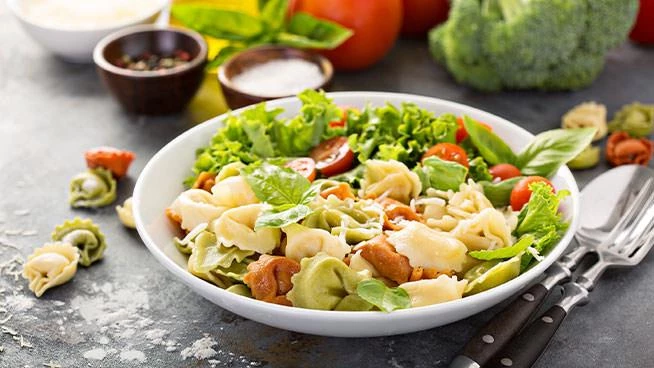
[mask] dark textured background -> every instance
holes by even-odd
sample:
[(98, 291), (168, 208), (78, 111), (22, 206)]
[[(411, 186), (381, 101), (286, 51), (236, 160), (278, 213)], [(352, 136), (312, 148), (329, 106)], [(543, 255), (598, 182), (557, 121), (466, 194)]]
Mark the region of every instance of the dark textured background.
[[(153, 154), (166, 143), (192, 125), (185, 114), (154, 118), (126, 115), (102, 87), (91, 65), (70, 65), (47, 54), (22, 32), (2, 5), (0, 12), (0, 235), (2, 242), (17, 245), (23, 257), (47, 240), (54, 225), (76, 215), (93, 218), (106, 233), (109, 245), (105, 260), (89, 269), (80, 269), (73, 282), (50, 291), (29, 309), (16, 314), (4, 325), (18, 330), (34, 347), (21, 349), (8, 333), (0, 333), (0, 367), (40, 367), (51, 360), (65, 367), (184, 366), (357, 367), (444, 367), (469, 338), (498, 308), (450, 325), (418, 333), (384, 338), (354, 339), (325, 338), (292, 333), (245, 320), (195, 295), (154, 260), (135, 234), (119, 225), (112, 207), (94, 211), (72, 211), (67, 204), (67, 187), (71, 176), (84, 169), (83, 152), (92, 146), (109, 145), (130, 149), (138, 154), (129, 177), (119, 183), (119, 200), (129, 197), (138, 173)], [(606, 68), (594, 85), (584, 91), (565, 93), (516, 92), (487, 95), (459, 86), (429, 58), (424, 41), (402, 41), (379, 65), (358, 74), (338, 74), (332, 89), (406, 92), (448, 99), (490, 111), (523, 126), (534, 133), (557, 127), (561, 115), (577, 103), (593, 99), (607, 105), (610, 115), (623, 104), (638, 100), (654, 103), (654, 50), (625, 45), (610, 53)], [(654, 257), (649, 256), (637, 270), (608, 271), (586, 307), (574, 311), (562, 327), (537, 367), (652, 367), (654, 332)], [(147, 299), (147, 306), (130, 306), (128, 318), (146, 323), (121, 337), (120, 326), (102, 327), (85, 319), (75, 300), (128, 304), (130, 294)], [(180, 352), (206, 333), (217, 342), (215, 361), (182, 360)], [(142, 335), (152, 328), (163, 328), (176, 343), (171, 353)], [(33, 298), (22, 281), (3, 275), (0, 279), (8, 291), (0, 292), (0, 302), (21, 283), (25, 289), (15, 292)], [(143, 364), (120, 361), (120, 352), (131, 349), (142, 351), (148, 360)], [(86, 360), (82, 354), (99, 346), (110, 352), (103, 361)], [(603, 166), (576, 174), (580, 186), (607, 168)], [(15, 229), (36, 230), (36, 236), (10, 236), (2, 231)], [(0, 246), (0, 258), (4, 263), (17, 251)], [(128, 296), (116, 302), (112, 294), (121, 289)], [(31, 210), (27, 216), (16, 215), (14, 211)]]

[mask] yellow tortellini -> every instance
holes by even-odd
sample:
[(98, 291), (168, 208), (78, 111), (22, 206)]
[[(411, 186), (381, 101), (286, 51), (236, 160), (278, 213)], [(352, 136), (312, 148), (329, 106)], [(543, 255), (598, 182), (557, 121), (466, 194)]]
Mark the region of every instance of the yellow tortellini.
[(249, 205), (233, 208), (226, 211), (215, 221), (211, 224), (211, 229), (216, 235), (218, 239), (224, 246), (229, 247), (235, 246), (242, 250), (247, 250), (254, 251), (261, 254), (269, 254), (280, 245), (281, 233), (279, 229), (275, 228), (263, 228), (255, 230), (255, 223), (258, 216), (262, 213), (265, 208), (263, 204), (251, 204)]
[(362, 241), (368, 240), (382, 233), (384, 214), (382, 208), (378, 204), (371, 200), (357, 200), (349, 199), (342, 200), (334, 196), (324, 199), (321, 197), (316, 199), (312, 205), (313, 212), (306, 217), (302, 223), (305, 226), (313, 228), (319, 228), (327, 231), (336, 236), (343, 236), (348, 244), (356, 244)]
[(416, 198), (420, 193), (422, 189), (422, 185), (417, 174), (409, 170), (407, 166), (400, 162), (393, 160), (388, 161), (376, 160), (369, 160), (364, 163), (365, 166), (364, 177), (361, 183), (362, 188), (365, 197), (371, 197), (375, 198), (385, 196), (395, 199), (404, 203), (408, 203), (412, 198)]
[(215, 202), (219, 206), (231, 208), (245, 205), (259, 203), (257, 198), (243, 176), (238, 175), (236, 176), (230, 176), (216, 183), (211, 189)]
[(594, 142), (606, 136), (608, 130), (607, 119), (607, 111), (606, 106), (592, 102), (585, 102), (575, 107), (564, 115), (562, 118), (562, 128), (566, 129), (587, 128), (596, 128), (597, 130), (593, 139)]
[(320, 229), (309, 228), (298, 224), (292, 224), (283, 228), (286, 238), (285, 256), (299, 262), (304, 258), (314, 256), (319, 253), (322, 252), (342, 260), (350, 251), (350, 246), (341, 239), (324, 230)]
[(28, 257), (27, 261), (23, 266), (23, 277), (29, 281), (29, 288), (38, 298), (48, 289), (58, 285), (64, 284), (75, 276), (80, 255), (77, 248), (68, 243), (56, 242), (46, 244), (40, 248), (35, 249), (33, 253)]
[(503, 213), (493, 208), (486, 208), (471, 218), (465, 220), (461, 220), (453, 232), (454, 236), (466, 245), (469, 250), (485, 250), (506, 247), (512, 244), (511, 230)]
[(92, 208), (105, 206), (110, 204), (116, 200), (116, 181), (113, 177), (111, 171), (99, 167), (94, 169), (90, 169), (73, 177), (70, 183), (69, 203), (73, 207), (85, 207)]
[(104, 252), (106, 245), (104, 234), (100, 230), (98, 226), (93, 223), (90, 219), (86, 219), (74, 218), (76, 219), (66, 221), (62, 224), (57, 226), (51, 235), (51, 240), (67, 243), (79, 249), (80, 256), (79, 263), (86, 267), (99, 260), (103, 257)]
[(181, 218), (181, 225), (182, 229), (189, 231), (203, 223), (208, 223), (222, 215), (228, 208), (224, 206), (219, 206), (212, 194), (202, 189), (189, 189), (178, 196), (169, 209)]
[(128, 228), (135, 229), (136, 227), (133, 215), (132, 202), (132, 197), (125, 200), (122, 206), (119, 205), (115, 207), (118, 217), (121, 223)]
[(371, 277), (369, 272), (357, 272), (351, 269), (339, 259), (320, 252), (315, 256), (301, 260), (301, 270), (291, 278), (293, 288), (288, 292), (287, 297), (295, 307), (324, 310), (368, 310), (373, 307), (356, 295), (356, 287), (359, 282)]
[(399, 286), (407, 292), (411, 300), (411, 306), (416, 307), (437, 304), (462, 298), (464, 290), (467, 284), (467, 280), (457, 280), (456, 276), (450, 277), (446, 275), (441, 275), (435, 279), (421, 280), (404, 283)]
[(457, 272), (461, 271), (466, 259), (467, 248), (462, 242), (446, 233), (441, 232), (434, 230), (419, 222), (411, 221), (403, 229), (392, 233), (387, 239), (395, 248), (397, 252), (407, 257), (411, 266), (415, 267), (432, 268), (439, 272), (447, 273), (453, 270)]

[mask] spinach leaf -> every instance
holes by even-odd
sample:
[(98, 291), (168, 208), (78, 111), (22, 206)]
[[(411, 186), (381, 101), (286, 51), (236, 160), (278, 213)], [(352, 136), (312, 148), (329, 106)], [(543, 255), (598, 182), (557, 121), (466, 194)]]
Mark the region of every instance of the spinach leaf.
[(261, 16), (264, 21), (271, 31), (278, 31), (283, 27), (285, 19), (288, 6), (288, 0), (268, 0), (261, 8)]
[(547, 131), (536, 136), (532, 142), (518, 155), (517, 166), (524, 175), (536, 175), (546, 177), (550, 177), (562, 166), (582, 152), (591, 143), (597, 128), (583, 128), (581, 129), (560, 129)]
[(482, 186), (485, 196), (490, 200), (494, 207), (502, 207), (510, 205), (510, 199), (511, 193), (516, 184), (524, 177), (515, 177), (498, 182), (482, 181), (478, 183)]
[(359, 282), (357, 285), (357, 295), (366, 301), (372, 304), (384, 312), (390, 312), (397, 309), (405, 309), (411, 307), (411, 301), (407, 291), (399, 287), (395, 288), (389, 288), (381, 281), (374, 279), (368, 279)]
[(302, 48), (310, 48), (333, 49), (341, 44), (354, 34), (352, 31), (336, 23), (316, 18), (304, 12), (297, 12), (290, 20), (286, 27), (286, 31), (279, 33), (276, 38), (276, 43), (288, 46)]
[(224, 10), (208, 6), (188, 4), (176, 4), (172, 6), (171, 12), (172, 16), (188, 27), (206, 35), (217, 38), (234, 41), (246, 41), (255, 38), (264, 32), (265, 28), (263, 22), (256, 17), (243, 13), (235, 11)]
[(472, 252), (467, 253), (472, 257), (479, 260), (485, 260), (506, 259), (511, 258), (518, 255), (526, 250), (530, 246), (534, 244), (535, 238), (533, 235), (525, 235), (519, 240), (511, 246), (497, 249), (489, 250), (470, 251)]
[(413, 171), (418, 175), (422, 183), (423, 191), (429, 188), (433, 188), (441, 190), (453, 190), (457, 191), (462, 183), (464, 183), (468, 170), (466, 167), (455, 162), (443, 160), (435, 156), (431, 156), (424, 160), (422, 164), (415, 167)]
[(507, 144), (499, 137), (497, 135), (466, 115), (464, 118), (464, 125), (470, 139), (481, 155), (489, 164), (494, 165), (502, 163), (507, 163), (514, 164), (517, 159), (515, 154)]

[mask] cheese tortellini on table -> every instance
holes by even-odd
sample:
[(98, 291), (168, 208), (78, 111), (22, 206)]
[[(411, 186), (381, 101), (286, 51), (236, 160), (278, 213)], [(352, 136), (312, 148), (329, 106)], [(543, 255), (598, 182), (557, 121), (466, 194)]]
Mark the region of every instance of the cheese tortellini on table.
[(34, 250), (23, 266), (23, 277), (29, 281), (29, 289), (38, 297), (42, 296), (44, 292), (51, 288), (65, 283), (73, 278), (77, 270), (77, 266), (80, 256), (78, 249), (69, 243), (59, 242), (48, 243), (41, 247)]
[(82, 207), (91, 208), (107, 206), (115, 201), (117, 184), (110, 171), (101, 167), (97, 167), (86, 171), (75, 176), (70, 183), (69, 202), (72, 207)]
[(100, 231), (99, 227), (89, 219), (73, 218), (75, 219), (66, 221), (62, 224), (57, 226), (51, 235), (52, 241), (67, 243), (77, 248), (80, 254), (79, 264), (87, 267), (102, 258), (106, 247), (105, 235)]

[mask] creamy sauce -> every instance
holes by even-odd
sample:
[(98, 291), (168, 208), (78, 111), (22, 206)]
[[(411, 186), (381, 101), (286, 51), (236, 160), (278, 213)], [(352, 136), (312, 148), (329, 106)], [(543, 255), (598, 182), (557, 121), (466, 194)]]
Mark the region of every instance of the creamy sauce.
[(270, 61), (254, 66), (235, 76), (232, 80), (235, 87), (241, 91), (253, 95), (267, 97), (278, 97), (294, 95), (308, 88), (314, 89), (320, 86), (324, 78), (320, 68), (314, 63), (301, 59), (284, 59)]
[(24, 16), (34, 23), (54, 28), (75, 29), (93, 29), (110, 27), (137, 21), (155, 13), (162, 5), (162, 0), (27, 0), (21, 2), (21, 10)]

